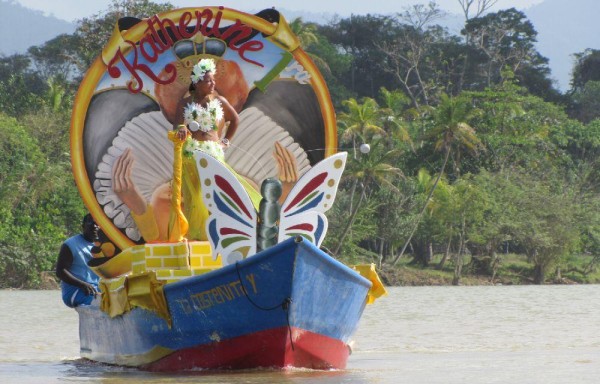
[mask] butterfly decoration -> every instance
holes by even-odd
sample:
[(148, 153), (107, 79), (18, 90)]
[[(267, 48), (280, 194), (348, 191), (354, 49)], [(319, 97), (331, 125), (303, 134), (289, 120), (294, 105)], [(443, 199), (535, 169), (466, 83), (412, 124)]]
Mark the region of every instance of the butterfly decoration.
[[(214, 257), (222, 256), (224, 266), (257, 253), (257, 242), (258, 214), (248, 194), (234, 173), (225, 165), (213, 157), (201, 151), (195, 151), (194, 156), (201, 184), (203, 201), (210, 213), (206, 223), (207, 235), (212, 247)], [(322, 243), (329, 224), (324, 213), (333, 205), (342, 173), (346, 164), (347, 153), (341, 152), (327, 158), (318, 163), (303, 175), (293, 187), (281, 206), (277, 241), (281, 242), (290, 237), (301, 236), (318, 246)]]

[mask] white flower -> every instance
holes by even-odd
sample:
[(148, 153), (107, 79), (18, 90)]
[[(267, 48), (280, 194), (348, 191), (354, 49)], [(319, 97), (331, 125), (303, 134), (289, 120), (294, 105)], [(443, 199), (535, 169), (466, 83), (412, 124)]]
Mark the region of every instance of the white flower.
[(193, 68), (192, 72), (190, 76), (193, 84), (195, 84), (200, 81), (204, 79), (204, 75), (208, 72), (213, 72), (211, 73), (216, 74), (216, 66), (215, 61), (209, 58), (206, 58), (199, 61)]
[(224, 113), (221, 102), (217, 99), (214, 99), (208, 102), (207, 108), (213, 116), (216, 123), (220, 122), (223, 118), (224, 117)]
[(184, 123), (187, 127), (192, 121), (197, 121), (197, 120), (199, 116), (199, 110), (203, 108), (198, 104), (194, 103), (189, 103), (184, 109)]
[(183, 150), (183, 154), (188, 157), (192, 157), (195, 151), (201, 151), (206, 153), (216, 158), (221, 161), (224, 161), (224, 152), (222, 147), (219, 142), (213, 141), (199, 141), (192, 138), (188, 137), (184, 144)]
[(217, 123), (223, 119), (224, 113), (221, 103), (218, 99), (213, 99), (207, 104), (206, 108), (196, 103), (189, 103), (184, 109), (184, 124), (189, 127), (189, 126), (192, 121), (196, 121), (199, 125), (199, 129), (204, 132), (217, 129)]

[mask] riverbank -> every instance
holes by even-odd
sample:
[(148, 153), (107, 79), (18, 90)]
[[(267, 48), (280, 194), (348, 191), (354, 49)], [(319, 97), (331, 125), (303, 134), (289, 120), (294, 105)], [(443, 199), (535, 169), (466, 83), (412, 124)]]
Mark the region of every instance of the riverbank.
[[(438, 269), (440, 256), (436, 255), (428, 267), (412, 265), (409, 258), (402, 260), (394, 267), (384, 265), (382, 268), (378, 268), (378, 273), (386, 286), (437, 286), (452, 285), (454, 278), (454, 266), (452, 262), (447, 263), (442, 269)], [(534, 285), (533, 274), (533, 266), (529, 263), (524, 255), (510, 254), (503, 255), (494, 277), (486, 274), (475, 274), (471, 271), (469, 259), (465, 260), (460, 279), (460, 285), (471, 286), (502, 285)], [(580, 257), (574, 257), (565, 262), (562, 269), (556, 268), (547, 273), (545, 284), (600, 284), (600, 270), (590, 255)]]
[[(378, 273), (386, 286), (451, 286), (454, 278), (454, 267), (452, 263), (448, 263), (441, 270), (437, 268), (439, 257), (435, 256), (429, 267), (422, 267), (411, 264), (409, 258), (400, 261), (397, 266), (393, 267), (385, 265), (381, 268), (377, 268)], [(466, 260), (460, 280), (460, 285), (469, 286), (514, 285), (530, 285), (534, 284), (532, 277), (532, 266), (528, 263), (523, 255), (506, 255), (503, 259), (493, 280), (490, 275), (480, 275), (472, 274), (469, 270), (468, 260)], [(545, 284), (600, 284), (600, 269), (595, 267), (591, 262), (591, 258), (582, 257), (569, 261), (558, 277), (556, 270), (548, 274)], [(39, 289), (60, 289), (59, 281), (53, 272), (41, 272)]]
[[(400, 267), (395, 269), (387, 268), (378, 271), (379, 275), (386, 286), (445, 286), (452, 285), (453, 279), (453, 272), (414, 268), (410, 267)], [(501, 276), (497, 277), (492, 280), (490, 276), (468, 275), (463, 275), (460, 279), (460, 285), (469, 286), (511, 285), (529, 285), (533, 284), (533, 280), (529, 278), (516, 276), (506, 277)], [(563, 278), (559, 280), (554, 279), (545, 283), (549, 284), (579, 284), (581, 283), (568, 278)]]

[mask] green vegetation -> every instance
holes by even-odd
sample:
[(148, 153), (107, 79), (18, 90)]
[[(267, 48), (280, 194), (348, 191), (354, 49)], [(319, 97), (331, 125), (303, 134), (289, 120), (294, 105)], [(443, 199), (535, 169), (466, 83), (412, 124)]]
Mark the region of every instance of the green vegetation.
[[(340, 148), (349, 148), (349, 160), (335, 206), (330, 212), (330, 229), (325, 246), (345, 263), (375, 262), (390, 284), (510, 284), (559, 282), (600, 283), (600, 123), (597, 102), (600, 90), (599, 51), (587, 50), (576, 56), (571, 90), (563, 94), (553, 88), (546, 59), (535, 50), (536, 28), (516, 9), (472, 15), (465, 1), (458, 1), (465, 6), (465, 27), (459, 37), (434, 24), (441, 13), (435, 4), (414, 6), (395, 16), (366, 15), (336, 20), (325, 26), (294, 20), (290, 23), (328, 82), (338, 116)], [(60, 36), (23, 54), (0, 58), (0, 287), (37, 287), (40, 282), (40, 272), (52, 270), (61, 241), (77, 231), (84, 210), (71, 175), (68, 148), (69, 117), (74, 93), (84, 72), (106, 41), (118, 16), (149, 16), (172, 7), (168, 4), (116, 0), (107, 12), (80, 21), (74, 34)], [(371, 149), (367, 155), (358, 148), (368, 142)]]
[[(532, 266), (525, 255), (508, 253), (499, 257), (496, 275), (492, 278), (488, 275), (475, 272), (463, 267), (464, 274), (461, 278), (461, 285), (509, 285), (534, 284)], [(417, 286), (428, 285), (451, 285), (454, 279), (454, 266), (447, 266), (441, 269), (435, 268), (415, 268), (409, 259), (402, 259), (395, 268), (384, 267), (379, 271), (382, 278), (386, 284), (393, 285)], [(600, 270), (590, 271), (589, 266), (594, 263), (592, 256), (578, 256), (564, 263), (563, 268), (559, 274), (552, 274), (546, 283), (569, 284), (581, 284), (592, 283), (597, 284), (600, 279)], [(433, 256), (432, 264), (436, 265), (442, 260), (443, 254)], [(466, 265), (472, 265), (470, 260), (466, 260)]]

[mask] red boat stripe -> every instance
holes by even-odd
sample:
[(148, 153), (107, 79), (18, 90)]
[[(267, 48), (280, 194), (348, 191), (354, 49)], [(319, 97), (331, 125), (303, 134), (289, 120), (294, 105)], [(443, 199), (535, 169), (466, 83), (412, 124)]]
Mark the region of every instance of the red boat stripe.
[(344, 369), (350, 352), (347, 346), (343, 341), (301, 329), (292, 327), (293, 350), (287, 326), (251, 334), (180, 350), (140, 368), (155, 371), (179, 371), (197, 368), (210, 369), (246, 369), (260, 367), (268, 367), (281, 368), (292, 367), (316, 369)]

